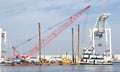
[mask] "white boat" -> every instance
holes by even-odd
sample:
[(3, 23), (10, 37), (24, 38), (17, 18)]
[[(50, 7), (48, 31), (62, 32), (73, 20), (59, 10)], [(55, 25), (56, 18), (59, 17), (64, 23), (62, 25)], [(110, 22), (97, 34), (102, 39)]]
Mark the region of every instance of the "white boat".
[(86, 65), (112, 65), (112, 62), (110, 61), (106, 61), (104, 55), (97, 54), (93, 54), (93, 51), (89, 49), (84, 49), (82, 55), (81, 64)]

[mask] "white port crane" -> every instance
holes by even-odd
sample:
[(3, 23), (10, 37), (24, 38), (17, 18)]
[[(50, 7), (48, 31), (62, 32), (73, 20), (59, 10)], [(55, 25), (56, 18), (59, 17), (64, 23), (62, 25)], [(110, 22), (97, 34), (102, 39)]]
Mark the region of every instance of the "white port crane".
[[(4, 61), (6, 57), (5, 58), (6, 54), (6, 31), (4, 29), (0, 28), (0, 62), (3, 62)], [(4, 52), (5, 53), (3, 53), (3, 52)], [(3, 55), (4, 54), (4, 57)]]
[[(101, 15), (97, 20), (95, 25), (90, 31), (90, 37), (91, 47), (93, 50), (93, 54), (96, 54), (96, 50), (97, 46), (101, 46), (102, 48), (103, 44), (105, 49), (104, 54), (104, 59), (107, 61), (111, 61), (112, 59), (112, 55), (111, 40), (111, 30), (107, 22), (107, 18), (112, 14), (109, 13), (105, 13)], [(96, 42), (101, 39), (102, 40), (101, 43)]]

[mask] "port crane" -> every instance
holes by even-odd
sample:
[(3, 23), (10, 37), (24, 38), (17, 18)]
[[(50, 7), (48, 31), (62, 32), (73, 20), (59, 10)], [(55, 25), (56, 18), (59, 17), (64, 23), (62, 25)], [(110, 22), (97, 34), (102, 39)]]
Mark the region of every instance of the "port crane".
[[(90, 5), (89, 5), (86, 7), (85, 8), (74, 15), (68, 18), (64, 23), (65, 24), (63, 24), (54, 31), (47, 37), (44, 39), (43, 38), (41, 44), (41, 48), (43, 48), (45, 46), (56, 37), (68, 27), (80, 17), (80, 15), (81, 15), (92, 6)], [(39, 47), (37, 46), (34, 47), (34, 48), (26, 53), (25, 52), (25, 56), (30, 56), (34, 54), (39, 51)]]
[[(5, 30), (2, 28), (0, 28), (0, 62), (4, 61), (6, 57), (6, 42), (7, 40), (6, 35), (7, 35)], [(2, 42), (3, 42), (3, 43), (2, 44)], [(2, 52), (3, 52), (3, 53), (2, 54)]]
[(104, 58), (105, 60), (110, 61), (112, 60), (112, 55), (111, 40), (111, 30), (107, 22), (108, 17), (112, 14), (109, 13), (105, 13), (101, 15), (97, 20), (95, 25), (90, 31), (90, 35), (91, 49), (93, 50), (93, 54), (96, 54), (96, 50), (98, 47), (102, 47), (106, 49), (103, 50), (105, 51), (104, 56), (105, 54)]

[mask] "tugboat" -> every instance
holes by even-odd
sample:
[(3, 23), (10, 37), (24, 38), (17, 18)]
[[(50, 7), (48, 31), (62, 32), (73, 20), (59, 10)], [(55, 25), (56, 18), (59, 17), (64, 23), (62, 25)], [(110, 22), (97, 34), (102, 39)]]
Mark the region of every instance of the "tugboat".
[(105, 60), (105, 56), (103, 55), (97, 54), (93, 54), (93, 50), (90, 48), (88, 49), (83, 49), (83, 52), (81, 62), (80, 64), (83, 65), (112, 65), (112, 62), (109, 60)]

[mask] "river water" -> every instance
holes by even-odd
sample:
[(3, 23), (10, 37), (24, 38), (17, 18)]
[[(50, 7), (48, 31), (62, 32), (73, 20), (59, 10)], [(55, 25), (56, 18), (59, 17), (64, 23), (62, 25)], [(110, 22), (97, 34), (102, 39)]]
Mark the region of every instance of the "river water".
[(0, 66), (0, 72), (120, 72), (120, 63), (115, 63), (112, 65), (76, 65), (62, 66), (64, 65), (53, 66), (47, 65), (49, 66)]

